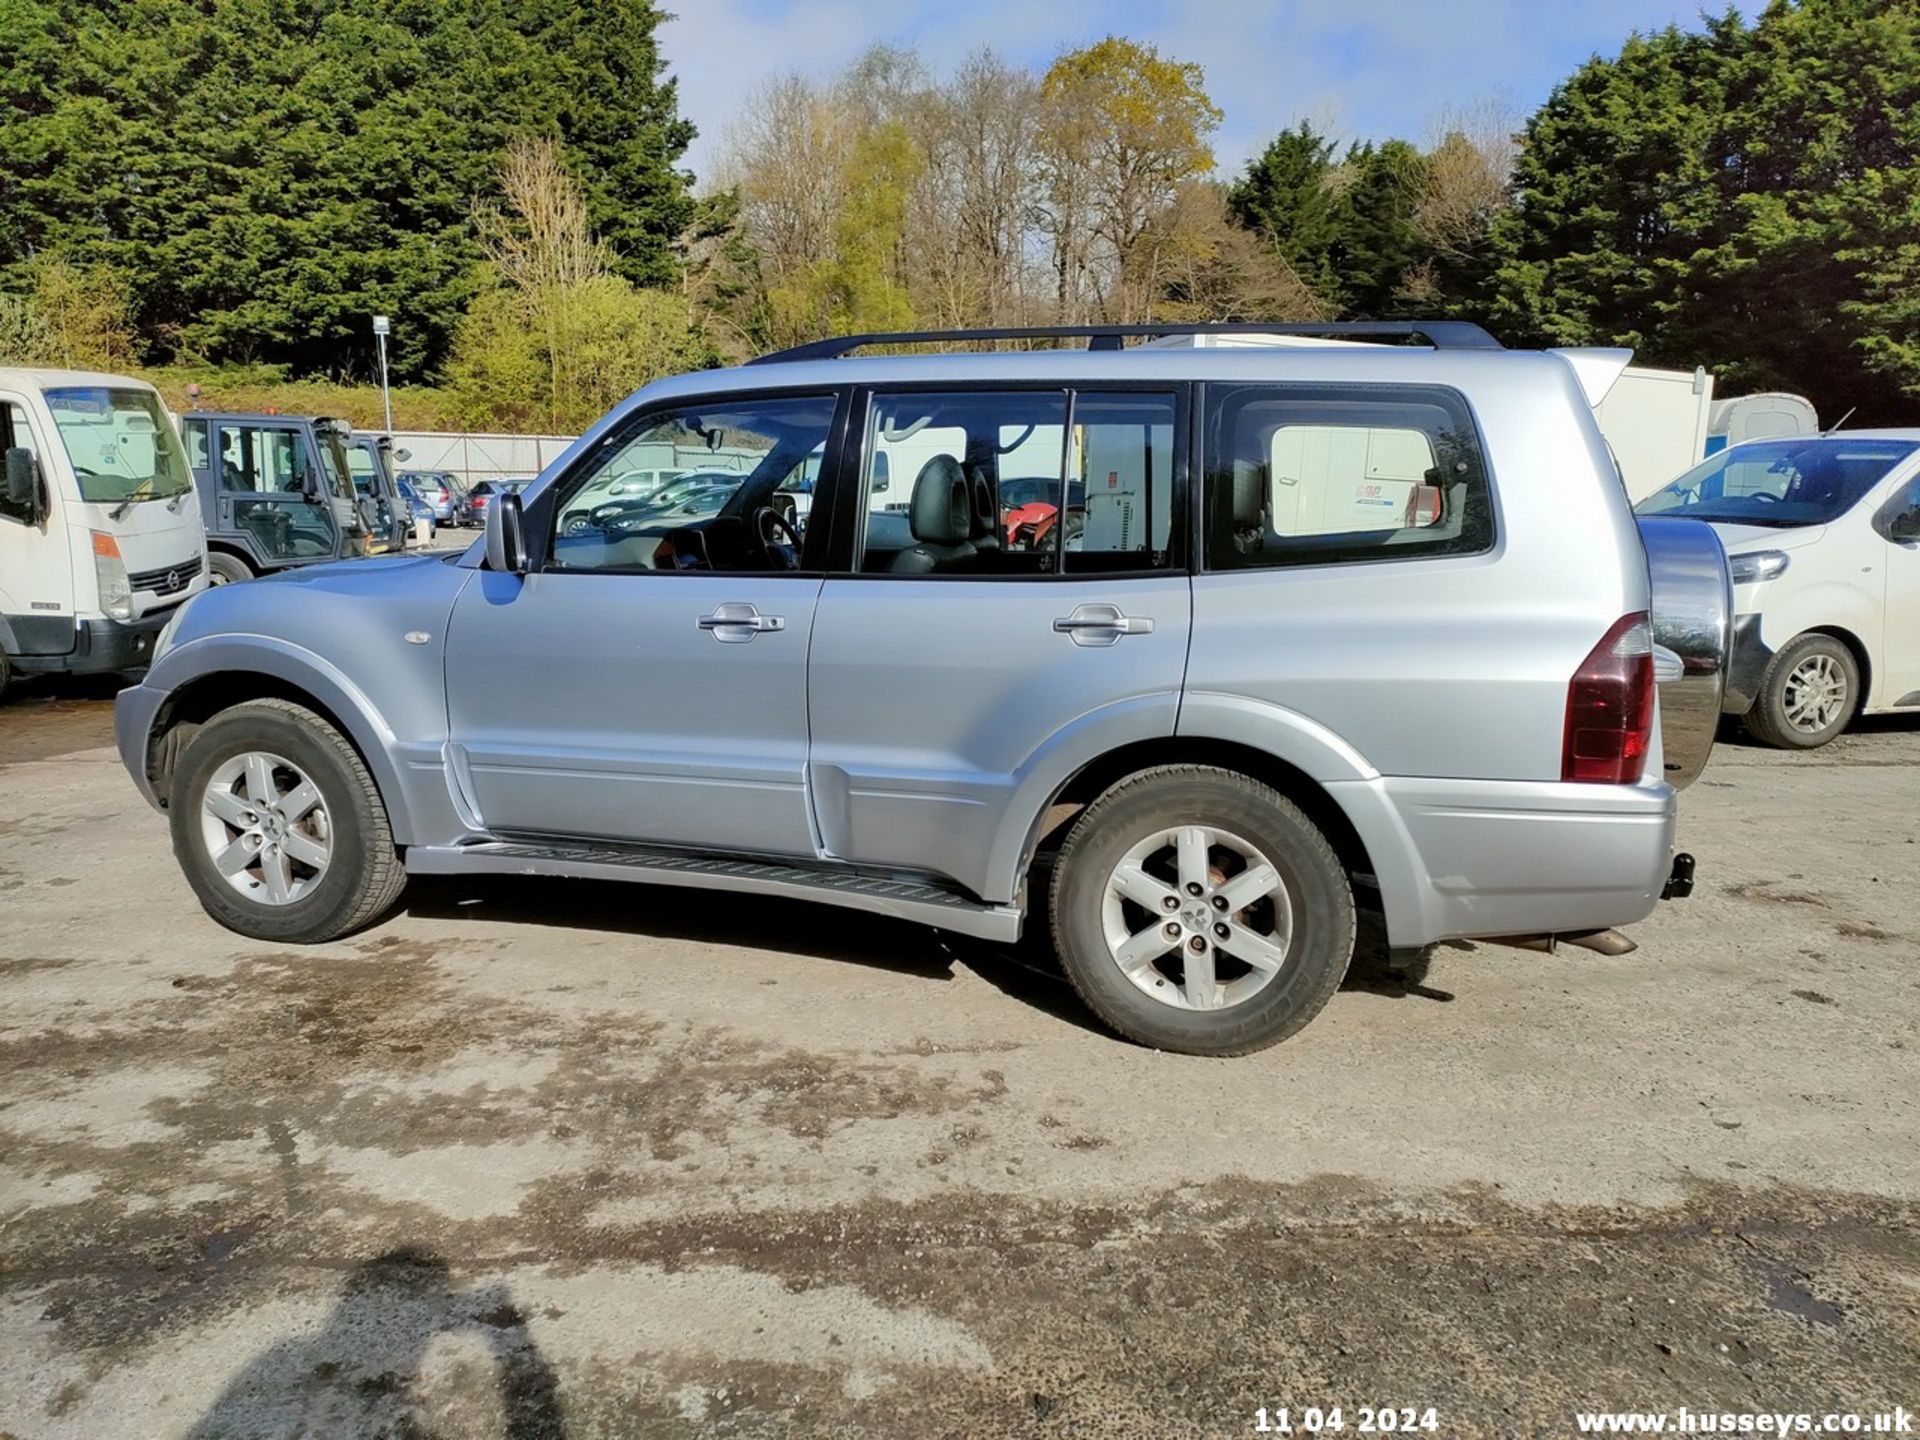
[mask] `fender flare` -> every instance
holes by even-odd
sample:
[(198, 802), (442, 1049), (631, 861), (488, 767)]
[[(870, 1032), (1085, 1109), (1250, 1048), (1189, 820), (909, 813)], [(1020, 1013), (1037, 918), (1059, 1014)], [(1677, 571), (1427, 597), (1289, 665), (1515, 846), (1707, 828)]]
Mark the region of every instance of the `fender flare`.
[(397, 844), (414, 843), (413, 824), (405, 790), (394, 758), (396, 737), (368, 696), (334, 665), (316, 653), (274, 636), (224, 633), (185, 643), (167, 653), (149, 672), (142, 684), (169, 694), (210, 676), (225, 673), (266, 675), (311, 696), (343, 728), (368, 767), (379, 790)]

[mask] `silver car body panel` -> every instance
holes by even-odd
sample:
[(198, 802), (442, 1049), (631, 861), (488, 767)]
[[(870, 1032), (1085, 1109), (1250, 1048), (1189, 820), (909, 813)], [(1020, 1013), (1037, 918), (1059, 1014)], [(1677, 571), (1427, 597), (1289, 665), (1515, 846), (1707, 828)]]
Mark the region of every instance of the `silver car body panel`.
[[(486, 570), (481, 542), (457, 559), (363, 561), (210, 592), (185, 609), (158, 664), (119, 702), (120, 749), (144, 791), (157, 728), (184, 687), (218, 674), (253, 669), (314, 696), (365, 754), (415, 871), (574, 874), (798, 894), (983, 934), (1007, 935), (1034, 903), (1021, 884), (1042, 816), (1079, 771), (1124, 747), (1223, 743), (1258, 751), (1320, 787), (1352, 824), (1380, 890), (1390, 943), (1628, 924), (1653, 908), (1669, 869), (1675, 800), (1655, 750), (1637, 786), (1564, 785), (1558, 775), (1568, 679), (1613, 622), (1652, 603), (1640, 536), (1573, 367), (1553, 354), (1354, 345), (1334, 348), (1151, 350), (886, 357), (775, 364), (673, 377), (640, 391), (580, 437), (529, 489), (529, 502), (600, 450), (641, 408), (734, 392), (885, 384), (1199, 382), (1447, 386), (1475, 415), (1495, 500), (1495, 544), (1486, 554), (1210, 574), (1176, 569), (1106, 578), (502, 574)], [(1091, 603), (1153, 622), (1108, 644), (1081, 644), (1052, 623)], [(734, 644), (699, 621), (743, 604), (784, 623)], [(716, 858), (707, 871), (624, 852), (637, 844)], [(892, 896), (840, 878), (880, 869), (906, 876)]]

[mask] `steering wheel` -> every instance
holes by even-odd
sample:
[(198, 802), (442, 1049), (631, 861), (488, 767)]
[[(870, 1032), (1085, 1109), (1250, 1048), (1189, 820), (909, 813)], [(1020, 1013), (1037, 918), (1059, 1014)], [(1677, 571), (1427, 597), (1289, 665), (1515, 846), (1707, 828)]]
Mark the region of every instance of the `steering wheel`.
[(752, 517), (753, 532), (760, 547), (777, 568), (792, 570), (798, 569), (800, 564), (799, 552), (801, 543), (797, 530), (785, 516), (770, 506), (760, 506), (754, 511)]
[(1779, 503), (1780, 497), (1772, 492), (1756, 491), (1746, 498), (1773, 503)]

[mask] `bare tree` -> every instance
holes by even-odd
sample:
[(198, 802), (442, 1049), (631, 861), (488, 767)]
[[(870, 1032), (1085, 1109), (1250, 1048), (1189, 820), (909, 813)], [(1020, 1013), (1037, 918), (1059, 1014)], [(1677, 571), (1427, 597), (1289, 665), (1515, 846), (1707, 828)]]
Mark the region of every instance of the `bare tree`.
[(1478, 253), (1493, 219), (1508, 202), (1509, 184), (1517, 153), (1518, 116), (1505, 100), (1489, 99), (1443, 109), (1431, 124), (1427, 164), (1414, 221), (1424, 240), (1440, 255), (1464, 260)]

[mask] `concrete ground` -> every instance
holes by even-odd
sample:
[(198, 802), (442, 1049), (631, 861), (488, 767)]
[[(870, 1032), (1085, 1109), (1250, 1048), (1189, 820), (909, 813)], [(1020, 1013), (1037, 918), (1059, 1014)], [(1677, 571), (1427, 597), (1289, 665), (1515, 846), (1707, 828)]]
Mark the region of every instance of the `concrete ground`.
[(395, 917), (346, 943), (298, 951), (245, 942), (204, 918), (110, 748), (107, 689), (37, 686), (0, 711), (0, 1433), (11, 1437), (1248, 1434), (1258, 1407), (1344, 1406), (1434, 1406), (1440, 1435), (1568, 1434), (1576, 1408), (1870, 1411), (1920, 1402), (1920, 723), (1878, 722), (1811, 757), (1725, 744), (1684, 804), (1683, 843), (1700, 856), (1701, 892), (1635, 928), (1639, 951), (1618, 959), (1452, 944), (1411, 987), (1386, 974), (1374, 942), (1326, 1013), (1293, 1042), (1250, 1059), (1210, 1061), (1149, 1054), (1096, 1029), (1037, 947), (1010, 952), (820, 908), (572, 882), (415, 883)]

